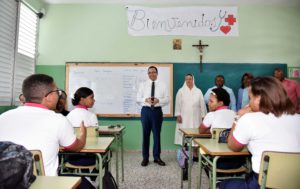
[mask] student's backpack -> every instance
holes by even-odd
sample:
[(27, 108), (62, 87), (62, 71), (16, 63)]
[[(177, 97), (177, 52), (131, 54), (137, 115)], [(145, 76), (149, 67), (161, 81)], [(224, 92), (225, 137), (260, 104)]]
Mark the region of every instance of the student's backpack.
[(183, 147), (177, 150), (177, 160), (179, 165), (182, 169), (183, 173), (183, 178), (181, 179), (186, 180), (188, 179), (188, 168), (189, 156), (189, 152), (187, 146), (186, 146), (184, 147)]
[(103, 178), (103, 189), (118, 189), (118, 186), (114, 178), (111, 173), (108, 169), (108, 162), (105, 166), (105, 172)]
[(218, 143), (227, 143), (228, 137), (230, 133), (231, 129), (231, 128), (223, 130), (222, 130), (219, 135)]
[(0, 189), (6, 189), (10, 188), (19, 189), (27, 189), (36, 178), (33, 174), (33, 161), (31, 152), (24, 147), (20, 145), (15, 144), (11, 142), (0, 142)]

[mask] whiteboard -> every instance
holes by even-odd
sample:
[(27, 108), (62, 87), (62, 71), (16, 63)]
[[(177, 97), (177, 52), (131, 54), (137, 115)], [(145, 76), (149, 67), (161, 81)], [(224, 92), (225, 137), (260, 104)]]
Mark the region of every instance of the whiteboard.
[(74, 108), (71, 101), (76, 90), (81, 87), (88, 87), (94, 91), (95, 99), (94, 107), (89, 110), (102, 117), (139, 117), (141, 108), (136, 102), (137, 91), (140, 83), (149, 79), (147, 74), (149, 66), (156, 66), (158, 70), (158, 78), (157, 80), (162, 82), (166, 85), (169, 92), (169, 104), (161, 108), (165, 117), (173, 117), (173, 64), (144, 64), (140, 63), (138, 64), (128, 63), (124, 64), (118, 63), (76, 63), (68, 62), (66, 65), (66, 92), (68, 96), (67, 102), (68, 110), (72, 110)]

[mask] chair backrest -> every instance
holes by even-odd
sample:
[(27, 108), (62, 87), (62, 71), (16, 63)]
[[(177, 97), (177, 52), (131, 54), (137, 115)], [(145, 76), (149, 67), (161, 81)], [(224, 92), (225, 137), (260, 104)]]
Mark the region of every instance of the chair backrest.
[(33, 160), (33, 174), (36, 176), (45, 176), (44, 164), (43, 161), (42, 154), (40, 150), (30, 150), (32, 154)]
[(213, 139), (217, 139), (218, 141), (220, 133), (220, 132), (226, 129), (227, 128), (213, 128), (212, 131), (212, 137)]
[(262, 156), (259, 175), (259, 183), (262, 188), (278, 188), (299, 189), (300, 187), (300, 182), (299, 178), (300, 168), (300, 153), (277, 152), (265, 151)]
[[(98, 136), (98, 131), (97, 133), (98, 129), (98, 126), (94, 127), (89, 127), (85, 128), (87, 129), (87, 137), (94, 137)], [(77, 128), (74, 128), (76, 135), (78, 136), (80, 132), (80, 128), (79, 127), (75, 127)]]

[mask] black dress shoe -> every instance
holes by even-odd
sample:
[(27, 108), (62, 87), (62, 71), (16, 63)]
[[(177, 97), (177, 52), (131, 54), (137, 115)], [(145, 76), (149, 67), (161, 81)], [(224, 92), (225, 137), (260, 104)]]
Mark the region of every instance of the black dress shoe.
[(145, 159), (143, 159), (142, 163), (141, 161), (141, 166), (147, 166), (149, 162), (149, 160)]
[(165, 166), (166, 165), (164, 161), (163, 162), (160, 158), (155, 160), (154, 159), (154, 163), (156, 163), (161, 166)]

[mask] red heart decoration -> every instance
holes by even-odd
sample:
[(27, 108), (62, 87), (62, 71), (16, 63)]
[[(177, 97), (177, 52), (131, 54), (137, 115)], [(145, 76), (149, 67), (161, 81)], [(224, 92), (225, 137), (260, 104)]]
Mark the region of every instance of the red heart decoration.
[(231, 27), (229, 26), (221, 26), (220, 29), (223, 33), (227, 34), (231, 29)]

